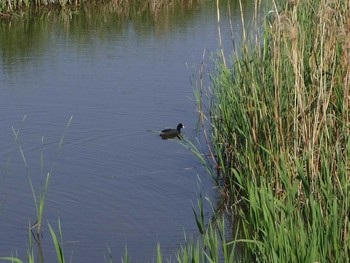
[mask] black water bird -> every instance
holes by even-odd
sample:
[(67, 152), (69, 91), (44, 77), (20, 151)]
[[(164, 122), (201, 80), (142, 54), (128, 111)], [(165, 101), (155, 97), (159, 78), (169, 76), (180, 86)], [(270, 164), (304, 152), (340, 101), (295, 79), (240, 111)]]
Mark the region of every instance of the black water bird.
[(162, 139), (168, 139), (177, 137), (181, 139), (181, 128), (184, 128), (184, 125), (181, 123), (179, 123), (176, 129), (166, 129), (161, 131), (160, 135)]

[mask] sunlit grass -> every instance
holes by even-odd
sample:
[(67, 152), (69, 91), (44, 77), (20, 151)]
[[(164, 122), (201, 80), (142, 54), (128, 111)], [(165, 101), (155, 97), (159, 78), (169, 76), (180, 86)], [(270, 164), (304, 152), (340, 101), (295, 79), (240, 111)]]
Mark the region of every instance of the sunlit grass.
[(120, 1), (112, 0), (7, 0), (5, 1), (0, 1), (0, 17), (7, 17), (10, 15), (16, 14), (17, 11), (24, 11), (37, 8), (48, 8), (48, 11), (55, 9), (61, 10), (66, 9), (78, 10), (80, 8), (85, 9), (94, 8), (97, 6), (105, 5), (110, 7), (109, 8), (120, 14), (128, 14), (132, 12), (142, 12), (146, 10), (150, 11), (152, 14), (156, 14), (160, 11), (166, 9), (179, 5), (191, 5), (192, 3), (198, 1), (188, 0), (183, 0), (179, 1), (173, 0), (124, 0)]
[(61, 224), (59, 219), (58, 222), (58, 231), (59, 237), (58, 237), (53, 229), (50, 224), (48, 224), (53, 241), (57, 257), (58, 262), (61, 263), (66, 263), (63, 248), (63, 242)]
[[(66, 263), (62, 244), (63, 243), (62, 232), (60, 221), (59, 219), (58, 221), (58, 238), (56, 233), (53, 229), (50, 224), (48, 224), (53, 242), (55, 249), (57, 257), (58, 262), (61, 263)], [(36, 260), (34, 254), (34, 245), (32, 235), (32, 230), (30, 226), (28, 235), (29, 241), (29, 246), (27, 252), (27, 261), (23, 261), (17, 257), (16, 256), (4, 257), (0, 257), (0, 260), (3, 260), (18, 263), (22, 263), (27, 262), (29, 263), (44, 262), (42, 257)], [(38, 247), (40, 245), (40, 241), (36, 241), (39, 242)], [(40, 247), (39, 250), (41, 249)]]
[[(17, 146), (23, 161), (24, 167), (25, 167), (29, 183), (32, 193), (35, 206), (37, 219), (34, 224), (29, 225), (28, 229), (29, 246), (27, 252), (27, 258), (29, 263), (33, 262), (37, 262), (35, 259), (34, 252), (35, 242), (38, 249), (38, 258), (39, 262), (43, 262), (42, 254), (41, 239), (43, 221), (44, 213), (44, 207), (49, 186), (49, 182), (53, 172), (54, 165), (58, 161), (61, 151), (64, 140), (65, 134), (65, 130), (63, 133), (58, 144), (57, 153), (55, 159), (52, 161), (50, 170), (46, 174), (45, 179), (45, 183), (40, 185), (40, 187), (38, 190), (34, 185), (32, 179), (32, 175), (29, 169), (27, 161), (25, 156), (25, 150), (22, 148), (20, 140), (20, 128), (15, 129), (13, 126), (12, 128), (14, 136), (14, 140), (15, 146)], [(62, 245), (62, 231), (60, 221), (58, 221), (58, 228), (59, 238), (57, 237), (55, 232), (49, 223), (48, 225), (54, 244), (59, 262), (63, 263), (65, 262), (63, 250)], [(14, 256), (10, 257), (0, 257), (0, 259), (9, 261), (14, 262), (24, 262), (18, 258)], [(40, 159), (41, 173), (43, 173), (44, 167), (44, 149), (41, 150)], [(73, 117), (70, 117), (66, 125), (65, 129), (69, 128)], [(26, 115), (22, 120), (22, 125), (25, 120)], [(44, 140), (42, 137), (42, 142)]]
[[(212, 75), (212, 86), (207, 88), (200, 84), (197, 97), (204, 135), (210, 137), (208, 145), (212, 160), (205, 159), (198, 149), (190, 145), (202, 161), (206, 160), (207, 169), (214, 178), (219, 173), (218, 187), (229, 211), (242, 217), (244, 237), (256, 241), (259, 245), (247, 243), (247, 253), (254, 256), (254, 260), (261, 262), (345, 262), (349, 257), (350, 242), (348, 236), (350, 228), (349, 217), (350, 112), (349, 108), (350, 98), (349, 5), (343, 1), (272, 1), (272, 8), (267, 19), (258, 17), (259, 11), (251, 25), (256, 25), (251, 34), (243, 27), (241, 48), (234, 51), (231, 67), (226, 64), (221, 52), (217, 58), (215, 71)], [(204, 94), (208, 94), (208, 112), (203, 106)]]

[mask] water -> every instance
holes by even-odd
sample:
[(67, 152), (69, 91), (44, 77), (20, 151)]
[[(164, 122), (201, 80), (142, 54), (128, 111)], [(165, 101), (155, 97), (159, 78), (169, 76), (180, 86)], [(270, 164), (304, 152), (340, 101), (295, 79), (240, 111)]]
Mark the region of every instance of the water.
[[(155, 17), (147, 15), (127, 19), (112, 13), (94, 13), (93, 17), (86, 14), (65, 14), (42, 17), (30, 17), (23, 21), (3, 21), (0, 25), (1, 34), (0, 51), (0, 122), (0, 159), (2, 167), (0, 193), (1, 208), (0, 213), (0, 257), (17, 254), (24, 260), (28, 244), (28, 225), (36, 220), (35, 206), (28, 179), (29, 174), (37, 191), (45, 181), (47, 172), (52, 171), (44, 212), (43, 242), (42, 246), (45, 262), (52, 262), (56, 258), (48, 229), (47, 221), (56, 229), (58, 217), (62, 225), (65, 254), (75, 262), (103, 262), (109, 248), (116, 263), (120, 262), (126, 244), (133, 263), (152, 261), (156, 253), (156, 244), (160, 242), (164, 256), (173, 255), (184, 240), (184, 234), (196, 234), (197, 230), (192, 210), (192, 204), (196, 204), (199, 193), (214, 195), (213, 185), (196, 158), (178, 142), (161, 140), (157, 132), (165, 128), (174, 127), (180, 122), (185, 124), (184, 135), (193, 139), (196, 135), (196, 109), (193, 89), (190, 79), (201, 61), (204, 48), (214, 53), (217, 48), (217, 30), (215, 5), (210, 1), (173, 11), (165, 12)], [(231, 12), (234, 34), (239, 34), (240, 22), (238, 6), (233, 4)], [(229, 48), (231, 44), (226, 12), (222, 11), (224, 44)], [(18, 143), (14, 143), (13, 127), (20, 130)], [(248, 5), (245, 9), (246, 16), (251, 17), (253, 6)], [(59, 151), (59, 143), (64, 134), (64, 141)], [(19, 147), (23, 151), (26, 163), (24, 162)], [(72, 116), (71, 125), (65, 127)], [(41, 153), (44, 158), (41, 167)]]

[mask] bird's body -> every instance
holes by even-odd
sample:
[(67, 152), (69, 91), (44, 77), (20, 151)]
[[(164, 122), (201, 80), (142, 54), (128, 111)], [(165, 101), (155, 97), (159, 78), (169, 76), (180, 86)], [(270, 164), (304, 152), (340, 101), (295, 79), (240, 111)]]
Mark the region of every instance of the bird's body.
[(181, 123), (179, 123), (176, 129), (168, 129), (162, 130), (162, 132), (160, 134), (161, 138), (164, 139), (169, 139), (177, 137), (180, 138), (181, 134), (181, 128), (184, 128), (184, 125)]

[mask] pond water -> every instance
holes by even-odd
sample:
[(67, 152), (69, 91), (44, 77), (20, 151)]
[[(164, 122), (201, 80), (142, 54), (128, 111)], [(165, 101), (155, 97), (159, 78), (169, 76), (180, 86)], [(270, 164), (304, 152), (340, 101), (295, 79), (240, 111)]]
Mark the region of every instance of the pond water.
[[(1, 164), (0, 187), (0, 256), (17, 255), (24, 260), (28, 246), (28, 226), (36, 220), (36, 212), (28, 176), (29, 175), (37, 192), (45, 181), (47, 172), (52, 171), (44, 209), (42, 249), (45, 262), (54, 262), (56, 258), (47, 223), (48, 222), (57, 230), (58, 218), (62, 225), (65, 255), (74, 262), (103, 262), (107, 258), (109, 248), (115, 262), (120, 262), (126, 245), (132, 262), (144, 262), (153, 261), (159, 241), (164, 256), (173, 255), (184, 241), (184, 234), (197, 234), (197, 229), (192, 210), (200, 193), (204, 195), (215, 195), (212, 182), (194, 155), (175, 140), (161, 140), (157, 132), (168, 127), (176, 127), (179, 122), (185, 123), (184, 135), (191, 139), (196, 137), (196, 124), (197, 118), (192, 74), (197, 73), (204, 49), (214, 53), (218, 45), (215, 1), (205, 1), (172, 10), (161, 11), (157, 16), (146, 13), (127, 17), (103, 10), (91, 12), (67, 12), (29, 15), (23, 19), (0, 22), (0, 122), (0, 160)], [(232, 48), (226, 5), (222, 11), (222, 30), (225, 47)], [(231, 13), (234, 34), (240, 34), (239, 5), (232, 0)], [(254, 7), (248, 3), (244, 9), (246, 17), (251, 17)], [(16, 143), (12, 127), (20, 132)], [(64, 134), (64, 140), (60, 148), (60, 140)], [(70, 125), (65, 127), (72, 116)]]

